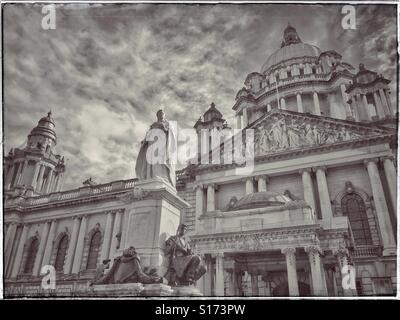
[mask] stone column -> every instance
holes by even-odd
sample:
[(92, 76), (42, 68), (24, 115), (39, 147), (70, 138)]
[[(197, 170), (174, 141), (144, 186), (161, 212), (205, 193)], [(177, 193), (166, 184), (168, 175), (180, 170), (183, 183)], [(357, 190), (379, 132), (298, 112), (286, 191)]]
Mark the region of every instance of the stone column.
[(286, 105), (285, 98), (282, 97), (280, 100), (280, 107), (282, 110), (286, 110)]
[(340, 87), (343, 101), (345, 108), (346, 119), (347, 118), (352, 118), (352, 114), (350, 106), (347, 102), (349, 99), (347, 93), (345, 91), (346, 89), (345, 84), (341, 84)]
[(300, 93), (296, 93), (297, 104), (297, 108), (298, 112), (299, 112), (303, 113), (304, 111), (303, 107), (302, 102), (301, 94)]
[(384, 119), (385, 117), (385, 113), (380, 99), (377, 92), (376, 91), (372, 93), (374, 94), (373, 95), (375, 104), (377, 112), (377, 114), (379, 117), (379, 119)]
[(316, 173), (318, 189), (319, 196), (321, 207), (321, 211), (322, 219), (327, 220), (328, 220), (332, 219), (333, 215), (330, 197), (329, 194), (328, 186), (326, 178), (326, 167), (321, 166), (316, 168)]
[(317, 115), (321, 115), (321, 113), (319, 101), (318, 93), (314, 91), (313, 94), (313, 99), (315, 111), (316, 116)]
[(362, 95), (362, 99), (364, 106), (364, 107), (368, 116), (368, 120), (372, 120), (372, 116), (374, 115), (371, 114), (371, 110), (370, 110), (366, 96), (366, 94), (364, 94)]
[(245, 182), (245, 189), (246, 195), (254, 193), (254, 191), (253, 178), (251, 177), (252, 178), (247, 178)]
[(211, 184), (207, 186), (207, 212), (210, 212), (215, 211), (215, 185), (213, 184)]
[(54, 186), (53, 191), (56, 192), (58, 191), (60, 181), (61, 175), (61, 174), (62, 173), (58, 172), (55, 178)]
[(77, 242), (78, 235), (80, 224), (80, 218), (76, 215), (73, 219), (74, 222), (73, 225), (71, 236), (68, 247), (66, 261), (64, 267), (64, 274), (70, 274), (72, 270), (72, 265), (74, 260), (75, 250)]
[(272, 107), (271, 108), (271, 104), (268, 103), (267, 106), (267, 112), (271, 111)]
[(359, 121), (368, 121), (368, 116), (364, 106), (363, 107), (363, 102), (360, 94), (358, 94), (355, 96), (357, 108), (357, 112), (359, 116)]
[(109, 256), (108, 258), (111, 259), (113, 258), (116, 251), (117, 251), (117, 247), (118, 241), (117, 236), (121, 231), (121, 225), (122, 217), (123, 213), (122, 210), (118, 210), (115, 215), (113, 230), (112, 236), (111, 245)]
[(297, 275), (296, 262), (296, 248), (291, 247), (289, 248), (285, 248), (281, 250), (282, 254), (284, 254), (286, 259), (287, 271), (288, 282), (289, 292), (289, 296), (299, 296), (299, 292)]
[(224, 279), (223, 260), (223, 255), (224, 254), (220, 253), (216, 255), (216, 270), (215, 289), (215, 295), (218, 296), (224, 296)]
[(196, 203), (195, 214), (195, 230), (196, 232), (198, 231), (199, 219), (198, 221), (199, 217), (203, 214), (203, 200), (204, 202), (203, 196), (204, 194), (203, 189), (203, 185), (201, 184), (199, 184), (195, 186)]
[(388, 105), (388, 109), (390, 113), (390, 115), (393, 115), (395, 113), (395, 109), (394, 111), (392, 105), (391, 100), (389, 94), (389, 90), (384, 90), (385, 95), (387, 104)]
[(41, 234), (41, 237), (37, 254), (34, 265), (33, 272), (33, 276), (38, 276), (40, 272), (41, 264), (45, 247), (49, 232), (50, 224), (49, 222), (45, 222), (43, 228), (43, 230)]
[(391, 156), (387, 156), (380, 159), (383, 163), (384, 170), (386, 179), (388, 184), (390, 197), (392, 206), (394, 211), (396, 212), (395, 216), (397, 219), (397, 173), (393, 162), (394, 158)]
[(242, 127), (241, 123), (242, 124), (241, 116), (238, 114), (236, 116), (236, 121), (237, 129), (241, 129)]
[(242, 118), (243, 124), (243, 128), (245, 128), (248, 124), (248, 119), (247, 108), (244, 108), (242, 111), (243, 116)]
[(204, 295), (207, 296), (212, 296), (212, 284), (211, 286), (212, 278), (212, 273), (213, 271), (212, 266), (211, 259), (207, 257), (205, 261), (205, 262), (207, 266), (207, 271), (205, 275), (204, 273)]
[(251, 282), (252, 292), (252, 296), (259, 296), (258, 278), (258, 276), (256, 272), (252, 272), (250, 273), (251, 277)]
[(15, 258), (11, 274), (11, 278), (15, 278), (19, 273), (20, 267), (21, 267), (22, 257), (29, 229), (29, 225), (25, 224), (24, 223), (20, 238)]
[(323, 282), (323, 277), (321, 271), (320, 250), (319, 248), (315, 246), (310, 246), (312, 247), (306, 247), (305, 250), (309, 256), (309, 260), (311, 269), (311, 274), (313, 290), (314, 296), (327, 296), (326, 287)]
[[(347, 274), (342, 272), (343, 271), (344, 271), (343, 267), (348, 265), (348, 254), (347, 250), (343, 249), (338, 249), (333, 252), (336, 257), (337, 257), (340, 270), (341, 277), (345, 276)], [(355, 295), (352, 289), (341, 288), (343, 289), (343, 295), (346, 296), (356, 296), (356, 293)]]
[(267, 180), (268, 180), (267, 176), (261, 175), (257, 177), (258, 187), (258, 192), (263, 192), (267, 191)]
[(80, 219), (78, 216), (74, 216), (76, 217), (73, 217), (73, 223), (72, 232), (70, 237), (67, 251), (66, 256), (65, 265), (64, 263), (63, 273), (66, 274), (70, 274), (72, 271), (72, 265), (73, 263), (76, 246), (78, 235), (80, 224)]
[(47, 194), (48, 192), (49, 194), (51, 182), (53, 175), (53, 170), (50, 168), (45, 184), (43, 188), (43, 192)]
[(5, 269), (4, 275), (8, 274), (8, 270), (7, 266), (10, 264), (11, 255), (15, 237), (17, 226), (16, 222), (12, 222), (8, 228), (7, 231), (4, 244), (5, 244), (4, 259), (4, 271)]
[(108, 258), (109, 257), (111, 241), (113, 222), (113, 212), (109, 210), (106, 214), (106, 223), (105, 227), (104, 236), (102, 244), (100, 259), (102, 261)]
[(310, 172), (311, 174), (311, 169), (309, 168), (305, 168), (300, 170), (300, 174), (302, 175), (303, 190), (304, 194), (304, 199), (312, 208), (315, 214), (316, 210), (316, 205), (313, 187)]
[(396, 246), (389, 214), (379, 173), (377, 166), (377, 159), (371, 159), (363, 161), (367, 168), (371, 186), (378, 219), (379, 227), (383, 244), (383, 256), (394, 255), (396, 254)]
[(15, 170), (15, 164), (13, 164), (8, 172), (5, 185), (6, 185), (6, 188), (5, 189), (7, 190), (11, 188), (12, 177), (13, 177)]
[(37, 183), (38, 182), (35, 189), (36, 189), (37, 192), (40, 192), (41, 190), (42, 182), (45, 169), (45, 166), (43, 165), (40, 166), (38, 181), (37, 179)]
[(20, 166), (19, 175), (17, 177), (17, 181), (16, 185), (22, 184), (24, 182), (23, 179), (23, 174), (27, 165), (28, 161), (27, 160), (23, 160), (25, 161), (21, 162)]
[(379, 94), (382, 101), (384, 110), (386, 115), (392, 115), (391, 111), (389, 107), (388, 102), (386, 98), (386, 96), (383, 89), (379, 89)]
[(87, 217), (88, 216), (84, 215), (82, 217), (80, 226), (79, 231), (78, 242), (77, 240), (76, 250), (73, 263), (72, 272), (74, 274), (79, 273), (81, 266), (83, 252), (85, 240), (87, 223)]
[(42, 262), (42, 266), (51, 264), (50, 263), (50, 260), (54, 242), (55, 240), (57, 224), (57, 222), (56, 220), (52, 220), (51, 223), (51, 225), (49, 233), (47, 240), (45, 249)]
[(33, 179), (31, 185), (34, 191), (36, 188), (37, 182), (40, 166), (40, 162), (38, 161), (36, 162), (35, 163), (34, 171), (33, 175)]

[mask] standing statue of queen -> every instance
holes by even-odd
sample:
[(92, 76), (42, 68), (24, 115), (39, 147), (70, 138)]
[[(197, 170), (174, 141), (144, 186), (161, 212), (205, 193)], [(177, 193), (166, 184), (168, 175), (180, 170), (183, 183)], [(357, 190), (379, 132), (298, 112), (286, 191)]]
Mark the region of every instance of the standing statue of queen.
[(168, 121), (166, 120), (164, 111), (160, 109), (156, 114), (158, 120), (152, 124), (146, 134), (145, 139), (141, 142), (141, 146), (138, 155), (135, 168), (136, 176), (139, 180), (146, 180), (156, 178), (160, 178), (167, 181), (174, 187), (176, 183), (175, 170), (176, 148), (176, 140), (174, 136), (173, 131)]

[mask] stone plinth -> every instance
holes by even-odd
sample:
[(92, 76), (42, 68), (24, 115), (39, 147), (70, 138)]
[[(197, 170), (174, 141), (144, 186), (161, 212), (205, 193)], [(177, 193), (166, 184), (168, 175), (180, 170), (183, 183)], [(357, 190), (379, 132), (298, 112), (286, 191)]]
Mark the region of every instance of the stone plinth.
[(193, 286), (182, 286), (178, 287), (173, 287), (172, 289), (173, 291), (172, 296), (177, 296), (188, 297), (193, 296), (197, 297), (202, 296), (204, 295), (199, 291), (199, 289)]
[(165, 284), (147, 284), (143, 286), (145, 287), (141, 293), (142, 296), (153, 296), (157, 297), (162, 296), (169, 296), (173, 295), (173, 291), (174, 292), (171, 287)]
[(174, 295), (174, 290), (169, 286), (165, 284), (152, 284), (130, 283), (124, 284), (114, 284), (98, 285), (94, 285), (87, 294), (87, 296), (91, 296), (112, 297), (127, 297), (150, 296), (156, 297), (165, 296), (169, 296)]
[(120, 198), (126, 205), (126, 213), (127, 217), (126, 222), (122, 228), (122, 238), (121, 249), (114, 255), (117, 256), (122, 254), (123, 249), (134, 246), (140, 257), (142, 268), (147, 267), (156, 268), (159, 275), (165, 274), (166, 269), (162, 266), (163, 260), (163, 247), (168, 236), (175, 235), (180, 221), (181, 210), (191, 205), (178, 196), (175, 189), (168, 183), (161, 179), (153, 179), (138, 182), (132, 192), (125, 195)]
[(139, 283), (128, 283), (124, 284), (116, 284), (94, 285), (89, 294), (91, 296), (114, 297), (118, 296), (119, 297), (126, 297), (139, 296), (144, 289), (143, 284)]

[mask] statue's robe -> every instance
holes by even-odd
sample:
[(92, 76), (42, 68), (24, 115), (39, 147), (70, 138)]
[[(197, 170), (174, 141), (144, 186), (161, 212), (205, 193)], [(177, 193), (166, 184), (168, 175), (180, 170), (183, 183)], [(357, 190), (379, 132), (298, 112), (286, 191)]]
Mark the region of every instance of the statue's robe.
[(139, 256), (135, 254), (135, 255), (129, 257), (123, 256), (118, 257), (115, 259), (110, 271), (97, 281), (96, 280), (95, 284), (101, 284), (124, 283), (151, 283), (160, 282), (159, 277), (157, 276), (149, 276), (144, 273), (141, 268)]
[(185, 282), (196, 281), (206, 272), (206, 268), (200, 256), (192, 254), (191, 248), (190, 246), (183, 237), (176, 236), (172, 236), (166, 241), (165, 252), (166, 256), (169, 261), (169, 267), (165, 276), (166, 279), (170, 282)]
[[(135, 170), (136, 176), (139, 180), (145, 180), (155, 178), (160, 178), (164, 179), (174, 187), (176, 183), (175, 170), (175, 159), (173, 159), (176, 152), (176, 140), (173, 134), (173, 130), (170, 130), (169, 121), (157, 121), (150, 126), (150, 130), (146, 133), (146, 137), (141, 143), (141, 145), (136, 162)], [(153, 140), (150, 133), (152, 129), (158, 129), (165, 133), (165, 146), (163, 146), (158, 142)], [(157, 150), (158, 152), (157, 157), (150, 151), (148, 152), (150, 146), (156, 142), (158, 147)], [(156, 158), (162, 159), (162, 163), (157, 163), (151, 160)]]

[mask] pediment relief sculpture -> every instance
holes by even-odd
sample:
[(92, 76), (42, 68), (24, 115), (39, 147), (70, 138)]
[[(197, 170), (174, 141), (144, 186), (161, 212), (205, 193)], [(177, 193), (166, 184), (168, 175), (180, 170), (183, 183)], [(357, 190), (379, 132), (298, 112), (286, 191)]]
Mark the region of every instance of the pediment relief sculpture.
[[(274, 115), (270, 118), (266, 119), (255, 126), (254, 138), (255, 142), (255, 155), (257, 155), (285, 150), (296, 149), (330, 144), (358, 139), (365, 137), (365, 133), (352, 130), (344, 125), (320, 121), (314, 121), (307, 119), (286, 116), (282, 115)], [(371, 131), (374, 136), (378, 133)]]

